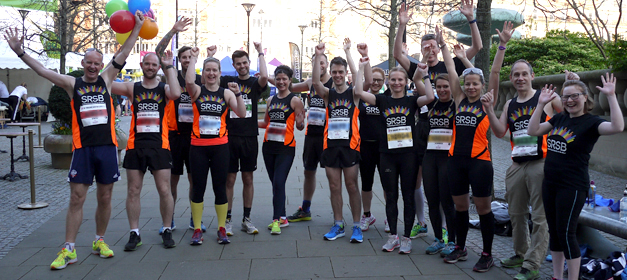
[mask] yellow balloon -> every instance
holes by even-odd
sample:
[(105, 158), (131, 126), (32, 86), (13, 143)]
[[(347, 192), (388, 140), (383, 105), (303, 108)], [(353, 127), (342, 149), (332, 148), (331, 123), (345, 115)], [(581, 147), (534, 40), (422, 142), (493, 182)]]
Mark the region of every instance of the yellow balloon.
[(125, 75), (127, 73), (125, 69), (123, 69), (119, 72), (123, 75)]
[(198, 67), (196, 70), (197, 75), (198, 73), (199, 75), (201, 71)]
[(129, 33), (116, 33), (116, 41), (121, 45), (125, 44), (124, 43), (130, 35), (131, 32), (127, 32)]

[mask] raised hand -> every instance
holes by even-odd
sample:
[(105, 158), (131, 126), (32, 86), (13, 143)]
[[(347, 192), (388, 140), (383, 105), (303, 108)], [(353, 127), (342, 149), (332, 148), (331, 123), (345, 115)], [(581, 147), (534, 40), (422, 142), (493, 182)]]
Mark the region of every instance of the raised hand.
[(357, 49), (359, 53), (360, 53), (362, 57), (368, 57), (368, 48), (366, 43), (360, 43), (358, 44), (357, 45)]
[(399, 13), (399, 23), (402, 24), (407, 24), (413, 14), (414, 13), (412, 13), (408, 15), (407, 12), (407, 7), (406, 3), (403, 3), (400, 8)]
[(190, 18), (183, 17), (175, 23), (172, 29), (176, 31), (177, 32), (181, 32), (186, 31), (188, 26), (192, 24), (192, 19)]
[(135, 24), (134, 29), (141, 29), (142, 26), (144, 22), (145, 18), (142, 12), (138, 10), (137, 10), (135, 14)]
[(482, 104), (483, 104), (484, 108), (493, 108), (494, 106), (494, 102), (493, 93), (494, 89), (491, 90), (482, 96), (481, 97), (480, 99)]
[(315, 52), (316, 56), (324, 54), (325, 50), (325, 43), (322, 43), (322, 42), (318, 44), (315, 48)]
[(462, 58), (466, 58), (466, 52), (462, 44), (457, 44), (453, 46), (453, 52), (456, 56), (457, 57), (461, 59)]
[(474, 9), (474, 0), (462, 0), (462, 1), (459, 8), (460, 11), (469, 21), (473, 19), (474, 17), (473, 13)]
[(200, 51), (198, 47), (194, 47), (190, 50), (192, 57), (198, 58)]
[(240, 92), (239, 85), (237, 83), (233, 82), (229, 82), (228, 85), (228, 89), (232, 91), (233, 93), (238, 94)]
[(439, 46), (443, 45), (445, 43), (443, 37), (442, 30), (436, 25), (435, 29), (436, 41)]
[(22, 48), (22, 43), (24, 39), (23, 37), (19, 38), (19, 34), (17, 27), (13, 29), (9, 28), (7, 28), (7, 30), (4, 36), (5, 39), (8, 43), (11, 48), (15, 53), (19, 55), (19, 54), (23, 53)]
[(565, 80), (580, 80), (580, 77), (576, 73), (565, 70)]
[(263, 53), (263, 50), (261, 42), (253, 42), (255, 48), (258, 53)]
[(601, 75), (601, 79), (603, 86), (604, 87), (596, 86), (596, 87), (600, 92), (607, 96), (610, 96), (615, 95), (616, 78), (613, 74), (607, 73), (606, 72), (605, 77)]
[(348, 37), (344, 39), (343, 47), (344, 51), (349, 51), (351, 47), (351, 42), (349, 38)]
[(511, 38), (515, 30), (513, 27), (513, 23), (510, 21), (506, 21), (503, 25), (503, 32), (498, 29), (496, 29), (499, 39), (501, 43), (506, 44)]
[(206, 52), (207, 50), (207, 57), (212, 57), (216, 54), (217, 50), (217, 49), (216, 45), (212, 45), (208, 47), (207, 46)]
[(167, 66), (173, 65), (173, 54), (170, 50), (166, 50), (162, 56), (161, 57), (161, 62), (164, 67)]
[(542, 89), (538, 102), (538, 107), (542, 107), (553, 100), (553, 99), (557, 97), (558, 96), (553, 93), (555, 93), (555, 89), (553, 85), (548, 85), (547, 83)]
[(362, 57), (361, 59), (360, 57), (359, 63), (359, 67), (360, 69), (364, 69), (365, 67), (369, 62), (369, 58), (367, 57)]
[(416, 70), (420, 76), (417, 78), (423, 79), (421, 78), (428, 75), (428, 66), (427, 64), (419, 63), (418, 62)]

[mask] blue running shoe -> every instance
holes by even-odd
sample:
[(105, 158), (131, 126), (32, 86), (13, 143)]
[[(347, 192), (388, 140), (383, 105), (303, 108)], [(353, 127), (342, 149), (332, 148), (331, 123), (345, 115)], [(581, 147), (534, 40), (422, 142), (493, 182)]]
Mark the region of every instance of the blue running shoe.
[(353, 226), (352, 230), (353, 230), (350, 241), (352, 243), (361, 243), (363, 242), (363, 238), (362, 229), (358, 226)]
[(426, 254), (431, 255), (436, 254), (440, 252), (446, 247), (446, 242), (445, 244), (442, 240), (438, 240), (437, 237), (434, 242), (426, 249)]
[(344, 227), (336, 224), (335, 223), (328, 233), (324, 235), (324, 239), (327, 240), (331, 241), (341, 237), (344, 237), (345, 235)]
[[(193, 219), (191, 218), (190, 217), (190, 222), (189, 229), (194, 230), (195, 228), (193, 223)], [(206, 227), (202, 221), (201, 222), (201, 228), (202, 232), (206, 232)]]
[[(174, 222), (172, 219), (171, 228), (172, 231), (176, 229), (176, 227)], [(165, 228), (162, 226), (159, 231), (159, 235), (162, 235)]]

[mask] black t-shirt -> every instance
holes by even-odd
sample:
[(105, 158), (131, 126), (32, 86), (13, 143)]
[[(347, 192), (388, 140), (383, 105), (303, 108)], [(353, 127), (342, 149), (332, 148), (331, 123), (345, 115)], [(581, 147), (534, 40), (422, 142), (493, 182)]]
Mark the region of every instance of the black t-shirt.
[(590, 179), (589, 181), (588, 165), (591, 151), (599, 137), (598, 126), (605, 120), (595, 115), (585, 114), (576, 118), (572, 118), (560, 112), (548, 121), (554, 128), (548, 133), (547, 142), (547, 154), (544, 169), (545, 175), (544, 179), (547, 186), (582, 191), (588, 191)]
[(379, 109), (383, 118), (383, 125), (381, 131), (380, 152), (389, 153), (409, 153), (413, 152), (413, 132), (415, 128), (414, 114), (418, 108), (417, 102), (418, 96), (404, 96), (400, 98), (392, 98), (391, 96), (379, 95), (375, 95), (376, 99), (376, 105)]
[(235, 112), (229, 109), (229, 113), (226, 121), (229, 134), (233, 136), (258, 136), (258, 130), (257, 124), (258, 116), (257, 118), (258, 111), (257, 104), (262, 92), (266, 90), (267, 86), (261, 87), (258, 82), (258, 78), (251, 76), (246, 80), (242, 80), (237, 76), (222, 76), (220, 80), (220, 86), (228, 90), (228, 82), (235, 82), (239, 84), (243, 99), (246, 106), (246, 114), (245, 118), (239, 118), (235, 113)]
[(379, 141), (382, 124), (382, 120), (379, 108), (375, 105), (367, 103), (360, 99), (359, 106), (360, 135), (362, 141)]

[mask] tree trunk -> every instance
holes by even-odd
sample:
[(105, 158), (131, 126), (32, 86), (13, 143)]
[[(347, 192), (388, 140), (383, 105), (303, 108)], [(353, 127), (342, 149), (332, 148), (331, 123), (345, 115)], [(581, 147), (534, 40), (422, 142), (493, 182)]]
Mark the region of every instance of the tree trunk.
[(396, 61), (393, 55), (394, 44), (398, 25), (398, 9), (397, 0), (390, 0), (390, 24), (388, 28), (388, 66), (389, 64), (388, 70), (396, 66)]
[(66, 74), (65, 70), (65, 66), (66, 62), (65, 56), (67, 52), (67, 24), (68, 26), (67, 19), (68, 5), (67, 1), (60, 0), (59, 3), (59, 17), (58, 15), (59, 22), (57, 23), (58, 29), (57, 31), (60, 49), (59, 51), (60, 57), (60, 65), (59, 74)]
[(476, 56), (475, 62), (475, 66), (483, 71), (487, 86), (489, 77), (490, 63), (490, 58), (491, 34), (491, 6), (492, 0), (479, 0), (477, 4), (476, 16), (478, 28), (481, 36), (483, 47)]

